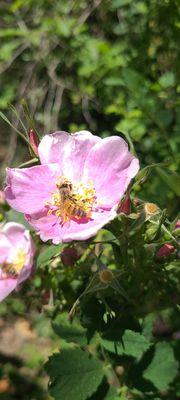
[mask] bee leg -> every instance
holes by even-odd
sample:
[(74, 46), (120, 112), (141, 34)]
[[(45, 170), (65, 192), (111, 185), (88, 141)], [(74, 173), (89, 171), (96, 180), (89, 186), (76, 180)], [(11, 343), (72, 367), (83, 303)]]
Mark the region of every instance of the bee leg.
[(61, 224), (64, 225), (67, 220), (67, 216), (65, 211), (63, 210), (62, 209), (61, 216)]

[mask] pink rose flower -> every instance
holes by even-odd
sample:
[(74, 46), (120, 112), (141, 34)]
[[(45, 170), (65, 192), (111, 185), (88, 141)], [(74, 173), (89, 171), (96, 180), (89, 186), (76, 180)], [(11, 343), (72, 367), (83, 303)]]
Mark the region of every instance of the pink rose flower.
[(71, 135), (65, 132), (57, 132), (45, 135), (39, 145), (38, 150), (41, 165), (23, 169), (16, 168), (7, 170), (7, 186), (5, 192), (8, 203), (16, 210), (25, 214), (28, 221), (37, 231), (43, 241), (52, 240), (54, 244), (76, 240), (85, 240), (95, 235), (100, 228), (116, 217), (116, 209), (131, 180), (139, 170), (139, 160), (130, 154), (127, 143), (121, 138), (114, 136), (103, 139), (93, 135), (87, 131), (81, 131)]
[(7, 222), (0, 231), (0, 302), (6, 297), (25, 280), (28, 278), (31, 273), (33, 262), (34, 248), (34, 244), (31, 238), (29, 231), (25, 229), (23, 225), (17, 223), (11, 222)]

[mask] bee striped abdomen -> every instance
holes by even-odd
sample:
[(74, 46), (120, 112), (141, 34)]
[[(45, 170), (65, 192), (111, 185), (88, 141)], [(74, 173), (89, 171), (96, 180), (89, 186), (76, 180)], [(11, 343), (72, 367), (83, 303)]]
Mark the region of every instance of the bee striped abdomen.
[(86, 212), (78, 206), (79, 205), (75, 203), (77, 202), (74, 202), (72, 198), (68, 198), (64, 204), (64, 208), (65, 210), (70, 216), (80, 218), (85, 218), (86, 216)]
[(13, 265), (13, 264), (4, 263), (1, 267), (1, 268), (3, 272), (4, 273), (11, 277), (15, 278), (19, 275), (18, 274), (14, 266)]
[[(90, 212), (91, 207), (87, 207), (86, 200), (86, 199), (82, 197), (82, 196), (75, 192), (73, 186), (71, 182), (65, 179), (61, 183), (57, 183), (56, 186), (57, 186), (60, 200), (60, 213), (57, 209), (58, 215), (58, 216), (61, 215), (62, 219), (62, 224), (66, 223), (71, 218), (79, 220), (85, 218), (89, 218)], [(57, 202), (56, 205), (58, 205)], [(58, 201), (59, 203), (59, 198)]]

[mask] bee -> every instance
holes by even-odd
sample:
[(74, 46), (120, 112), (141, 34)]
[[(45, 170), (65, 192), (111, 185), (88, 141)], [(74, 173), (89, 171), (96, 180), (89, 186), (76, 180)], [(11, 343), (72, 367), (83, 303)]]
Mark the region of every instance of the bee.
[(16, 268), (16, 265), (14, 264), (9, 263), (6, 263), (2, 264), (0, 268), (1, 268), (2, 272), (6, 274), (9, 277), (13, 278), (17, 278), (19, 274)]
[(59, 191), (61, 203), (62, 211), (63, 216), (62, 214), (63, 221), (65, 221), (69, 215), (69, 217), (74, 217), (78, 219), (82, 218), (86, 218), (88, 216), (86, 211), (83, 208), (83, 204), (79, 204), (78, 200), (73, 192), (73, 188), (72, 183), (67, 180), (65, 180), (61, 183), (57, 184), (57, 187)]

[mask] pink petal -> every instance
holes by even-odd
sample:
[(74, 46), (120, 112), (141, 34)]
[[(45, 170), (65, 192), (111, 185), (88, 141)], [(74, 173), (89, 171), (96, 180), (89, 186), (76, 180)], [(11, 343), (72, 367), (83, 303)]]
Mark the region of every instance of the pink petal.
[(106, 138), (97, 143), (90, 151), (85, 162), (83, 180), (86, 181), (93, 180), (98, 200), (101, 202), (103, 207), (110, 208), (119, 202), (126, 190), (131, 180), (137, 173), (139, 169), (139, 163), (138, 159), (132, 156), (129, 151), (127, 143), (121, 138), (116, 136), (112, 137)]
[(18, 223), (12, 222), (7, 222), (2, 229), (2, 231), (8, 238), (8, 239), (11, 243), (11, 245), (20, 247), (20, 244), (24, 245), (24, 243), (22, 243), (23, 238), (24, 240), (24, 235), (26, 231), (24, 226)]
[(60, 175), (60, 171), (58, 165), (54, 164), (45, 165), (35, 166), (30, 168), (24, 169), (14, 168), (16, 169), (7, 169), (7, 186), (5, 190), (6, 198), (7, 202), (16, 210), (25, 213), (34, 213), (40, 211), (44, 206), (45, 202), (50, 199), (51, 193), (56, 189), (55, 183), (57, 176)]
[(1, 229), (0, 236), (0, 264), (4, 263), (6, 260), (11, 250), (11, 243), (6, 236), (2, 231)]
[(65, 132), (61, 131), (45, 135), (40, 144), (38, 150), (40, 159), (42, 164), (51, 163), (56, 163), (60, 164), (64, 175), (73, 181), (80, 180), (81, 178), (84, 165), (87, 156), (91, 148), (97, 143), (101, 141), (101, 139), (87, 131), (83, 131), (77, 132), (71, 135)]
[[(22, 225), (17, 223), (11, 222), (7, 222), (9, 223), (6, 223), (2, 230), (3, 234), (7, 236), (8, 240), (10, 241), (10, 245), (9, 252), (8, 256), (11, 256), (12, 251), (15, 255), (14, 248), (18, 249), (20, 248), (24, 250), (26, 254), (26, 258), (25, 265), (21, 272), (19, 277), (18, 278), (18, 284), (27, 279), (29, 276), (31, 272), (33, 262), (33, 258), (35, 251), (35, 247), (29, 231)], [(4, 249), (1, 243), (0, 248), (1, 253)], [(6, 258), (8, 258), (7, 255)]]
[(14, 279), (5, 277), (1, 269), (0, 270), (0, 302), (13, 290), (21, 283), (28, 278), (31, 273), (33, 262), (33, 258), (35, 249), (33, 241), (28, 230), (26, 230), (24, 226), (20, 224), (12, 222), (9, 222), (2, 227), (0, 234), (0, 263), (8, 262), (12, 262), (17, 253), (17, 250), (22, 249), (25, 251), (26, 257), (25, 264), (18, 277)]
[(31, 274), (32, 270), (32, 266), (33, 260), (32, 257), (28, 263), (26, 260), (26, 264), (23, 268), (17, 280), (17, 284), (19, 285), (20, 284), (27, 279), (28, 279)]
[(40, 236), (43, 241), (52, 240), (54, 244), (65, 242), (69, 242), (73, 240), (85, 240), (95, 235), (99, 229), (100, 229), (110, 221), (116, 217), (117, 213), (113, 210), (109, 211), (105, 210), (102, 212), (96, 212), (92, 213), (92, 220), (82, 223), (72, 220), (62, 226), (59, 219), (53, 215), (47, 216), (46, 214), (42, 215), (36, 215), (32, 216), (26, 215), (28, 222), (39, 232)]
[(0, 279), (0, 301), (4, 300), (5, 296), (6, 297), (16, 288), (17, 284), (17, 279), (11, 279), (7, 278), (9, 279)]

